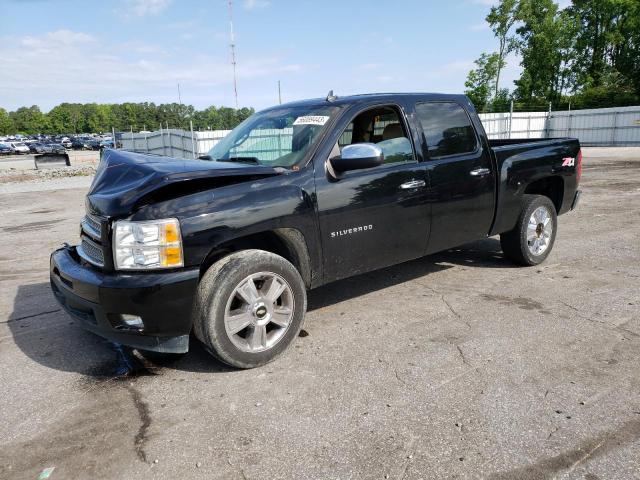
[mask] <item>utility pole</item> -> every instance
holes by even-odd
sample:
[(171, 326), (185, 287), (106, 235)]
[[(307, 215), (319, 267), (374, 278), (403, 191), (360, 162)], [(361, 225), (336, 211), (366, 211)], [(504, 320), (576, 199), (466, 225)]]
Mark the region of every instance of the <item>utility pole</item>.
[(233, 70), (233, 81), (234, 89), (235, 105), (236, 111), (238, 108), (238, 95), (237, 88), (236, 67), (235, 44), (234, 32), (233, 27), (233, 13), (232, 0), (228, 0), (228, 5), (230, 24), (230, 44), (231, 62)]
[(178, 114), (180, 121), (180, 128), (182, 128), (182, 123), (183, 117), (182, 119), (183, 112), (181, 98), (180, 85), (181, 84), (177, 83), (178, 96), (179, 106)]
[(509, 125), (509, 127), (508, 138), (511, 139), (512, 133), (512, 128), (513, 112), (514, 104), (513, 100), (511, 100), (510, 105)]
[(281, 91), (281, 83), (279, 79), (278, 82), (278, 94), (279, 104), (282, 104)]

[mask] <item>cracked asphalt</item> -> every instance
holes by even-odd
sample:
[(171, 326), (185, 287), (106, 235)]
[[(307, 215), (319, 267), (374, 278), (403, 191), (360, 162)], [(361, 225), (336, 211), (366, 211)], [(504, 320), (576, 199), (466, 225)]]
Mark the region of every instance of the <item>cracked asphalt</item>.
[(194, 340), (190, 354), (174, 359), (145, 355), (109, 344), (83, 330), (56, 305), (48, 285), (48, 254), (65, 241), (76, 241), (85, 188), (0, 193), (2, 247), (0, 261), (0, 479), (35, 479), (44, 468), (55, 467), (50, 479), (220, 478), (225, 479), (396, 479), (461, 478), (514, 479), (640, 479), (640, 149), (584, 149), (583, 199), (577, 211), (560, 217), (555, 249), (542, 267), (516, 268), (502, 258), (498, 240), (491, 238), (419, 260), (332, 284), (311, 292), (305, 332), (282, 358), (266, 367), (243, 372), (227, 368), (210, 358)]

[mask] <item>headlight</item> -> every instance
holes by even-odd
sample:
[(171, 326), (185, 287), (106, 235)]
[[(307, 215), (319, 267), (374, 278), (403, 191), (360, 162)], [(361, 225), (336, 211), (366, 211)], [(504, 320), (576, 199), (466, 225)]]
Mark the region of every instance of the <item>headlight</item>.
[(183, 259), (182, 242), (180, 231), (180, 225), (177, 219), (158, 220), (137, 222), (127, 221), (116, 221), (114, 225), (114, 242), (113, 246), (115, 267), (119, 269), (156, 269), (182, 267), (184, 263)]

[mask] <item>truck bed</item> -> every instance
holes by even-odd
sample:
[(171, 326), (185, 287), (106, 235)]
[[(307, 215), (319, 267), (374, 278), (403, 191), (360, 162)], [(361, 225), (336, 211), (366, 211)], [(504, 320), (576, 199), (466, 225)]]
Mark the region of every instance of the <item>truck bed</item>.
[(570, 210), (577, 187), (577, 180), (574, 167), (562, 167), (563, 159), (569, 157), (576, 158), (580, 149), (578, 140), (574, 138), (553, 138), (551, 139), (500, 139), (488, 140), (492, 150), (497, 176), (496, 206), (494, 221), (490, 234), (494, 235), (510, 230), (516, 223), (520, 208), (522, 194), (529, 193), (525, 188), (539, 181), (555, 182), (560, 185), (556, 190), (559, 196), (556, 203), (560, 215)]

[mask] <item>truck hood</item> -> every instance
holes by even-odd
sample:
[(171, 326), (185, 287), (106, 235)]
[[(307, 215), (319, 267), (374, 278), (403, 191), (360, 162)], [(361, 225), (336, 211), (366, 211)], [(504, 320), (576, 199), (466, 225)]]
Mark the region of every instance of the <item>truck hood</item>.
[(99, 215), (109, 217), (124, 216), (134, 212), (139, 206), (159, 200), (210, 188), (244, 182), (280, 174), (279, 170), (266, 166), (239, 163), (198, 160), (189, 160), (109, 149), (104, 151), (93, 181), (86, 198), (87, 211)]

